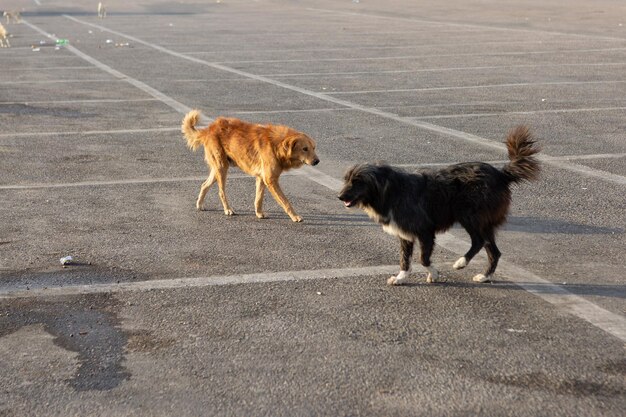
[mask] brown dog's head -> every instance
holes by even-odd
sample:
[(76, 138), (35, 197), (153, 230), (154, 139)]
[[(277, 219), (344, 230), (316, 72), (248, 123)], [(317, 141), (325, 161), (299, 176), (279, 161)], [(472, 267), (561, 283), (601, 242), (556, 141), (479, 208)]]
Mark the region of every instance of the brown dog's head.
[(305, 164), (314, 166), (318, 164), (320, 161), (315, 152), (316, 144), (314, 140), (302, 133), (297, 134), (289, 137), (284, 141), (283, 145), (285, 148), (287, 159), (291, 161), (293, 165), (298, 165)]

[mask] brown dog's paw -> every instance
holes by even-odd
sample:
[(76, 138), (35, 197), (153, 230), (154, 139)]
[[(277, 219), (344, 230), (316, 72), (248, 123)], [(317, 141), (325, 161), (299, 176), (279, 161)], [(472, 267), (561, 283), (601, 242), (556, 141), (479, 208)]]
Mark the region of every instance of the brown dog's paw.
[(292, 221), (295, 222), (302, 222), (303, 220), (303, 218), (302, 217), (298, 215), (293, 215), (295, 216), (291, 216)]
[(265, 219), (266, 218), (266, 214), (263, 212), (259, 212), (255, 213), (257, 218), (261, 219)]
[(225, 209), (224, 212), (224, 214), (228, 216), (232, 216), (236, 214), (232, 209)]

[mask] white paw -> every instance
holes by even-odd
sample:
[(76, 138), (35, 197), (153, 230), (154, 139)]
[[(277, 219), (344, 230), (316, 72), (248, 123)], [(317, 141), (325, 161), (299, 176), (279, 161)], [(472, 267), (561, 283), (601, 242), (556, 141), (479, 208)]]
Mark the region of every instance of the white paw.
[(402, 285), (402, 283), (406, 281), (409, 275), (409, 271), (400, 271), (398, 275), (397, 276), (393, 276), (388, 279), (387, 282), (388, 285)]
[(489, 281), (491, 280), (491, 276), (489, 275), (487, 276), (483, 274), (478, 274), (473, 277), (473, 281), (482, 283), (483, 282)]
[(456, 270), (462, 269), (466, 267), (468, 263), (466, 258), (465, 257), (461, 257), (453, 264), (453, 268)]
[(231, 209), (224, 209), (224, 214), (228, 216), (231, 216), (235, 214), (235, 212)]
[(432, 283), (437, 282), (439, 274), (437, 270), (434, 267), (430, 266), (431, 267), (427, 267), (428, 273), (426, 280), (427, 283)]

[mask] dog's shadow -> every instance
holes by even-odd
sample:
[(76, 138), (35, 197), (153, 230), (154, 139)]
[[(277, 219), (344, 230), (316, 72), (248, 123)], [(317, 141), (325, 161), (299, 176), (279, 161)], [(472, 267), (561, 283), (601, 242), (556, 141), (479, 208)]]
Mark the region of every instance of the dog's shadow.
[(625, 229), (617, 227), (605, 227), (585, 225), (554, 219), (546, 219), (534, 217), (518, 217), (510, 216), (507, 222), (502, 228), (503, 231), (510, 231), (530, 233), (568, 234), (581, 235), (612, 234), (623, 234)]
[[(380, 226), (369, 219), (366, 215), (356, 214), (347, 214), (343, 215), (329, 214), (309, 214), (305, 213), (301, 215), (303, 218), (302, 226), (338, 226), (361, 227), (371, 227), (375, 228)], [(282, 211), (276, 211), (266, 210), (265, 212), (267, 217), (263, 219), (258, 219), (253, 211), (249, 210), (236, 210), (236, 214), (227, 218), (234, 219), (239, 219), (249, 221), (256, 221), (269, 223), (291, 221), (287, 215)], [(223, 209), (212, 208), (200, 211), (197, 213), (206, 213), (212, 215), (223, 214)]]

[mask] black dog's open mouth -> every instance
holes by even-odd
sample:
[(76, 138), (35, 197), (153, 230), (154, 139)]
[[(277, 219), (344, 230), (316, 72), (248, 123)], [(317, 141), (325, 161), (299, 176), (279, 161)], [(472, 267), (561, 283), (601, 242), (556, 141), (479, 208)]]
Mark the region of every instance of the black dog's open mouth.
[(355, 205), (355, 201), (343, 201), (346, 208), (347, 208), (351, 207)]

